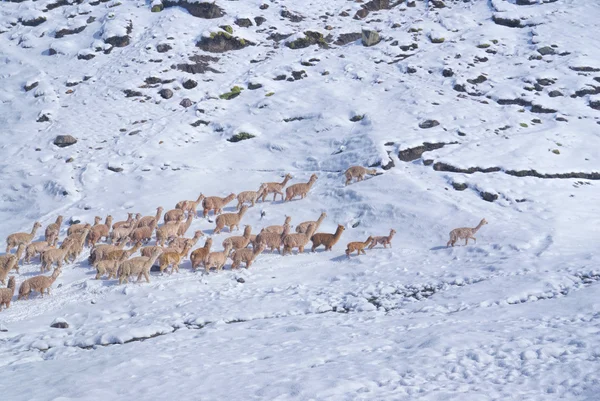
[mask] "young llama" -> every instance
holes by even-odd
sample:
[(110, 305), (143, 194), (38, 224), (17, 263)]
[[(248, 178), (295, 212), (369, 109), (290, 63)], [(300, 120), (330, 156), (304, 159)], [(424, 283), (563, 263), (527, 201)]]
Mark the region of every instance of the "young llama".
[(290, 186), (286, 189), (286, 196), (285, 201), (291, 201), (295, 196), (300, 196), (300, 199), (304, 199), (318, 178), (316, 174), (312, 174), (308, 182), (306, 183), (302, 183), (294, 184)]
[(392, 230), (391, 228), (389, 236), (379, 236), (373, 237), (373, 242), (369, 245), (369, 249), (373, 249), (377, 244), (382, 244), (386, 249), (388, 244), (392, 248), (391, 241), (396, 232), (393, 228)]
[(475, 233), (484, 225), (489, 223), (483, 218), (477, 226), (473, 228), (464, 227), (460, 228), (453, 229), (450, 233), (450, 238), (447, 244), (447, 247), (450, 246), (454, 247), (455, 244), (458, 239), (465, 239), (465, 247), (468, 243), (468, 239), (473, 239), (476, 243)]

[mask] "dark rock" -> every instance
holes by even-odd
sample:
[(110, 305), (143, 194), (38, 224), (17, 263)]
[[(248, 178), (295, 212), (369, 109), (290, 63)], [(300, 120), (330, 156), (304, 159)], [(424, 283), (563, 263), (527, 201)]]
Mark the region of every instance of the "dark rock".
[(141, 134), (141, 130), (133, 130), (135, 131), (131, 131), (128, 135), (130, 136), (134, 136), (139, 134), (140, 132)]
[(286, 75), (282, 74), (277, 76), (276, 77), (272, 79), (276, 81), (281, 81), (286, 79), (287, 77)]
[(166, 43), (161, 43), (163, 44), (158, 44), (156, 47), (157, 52), (159, 53), (163, 53), (167, 52), (172, 49), (172, 47), (171, 45)]
[(201, 40), (196, 43), (196, 46), (207, 52), (217, 53), (221, 53), (233, 50), (240, 50), (255, 43), (236, 37), (224, 31), (215, 33), (212, 33), (210, 37), (202, 37)]
[(180, 106), (187, 108), (193, 105), (193, 103), (189, 98), (185, 98), (180, 102)]
[(56, 2), (48, 4), (45, 7), (45, 11), (47, 10), (51, 10), (62, 6), (66, 6), (70, 4), (71, 2), (68, 0), (57, 0)]
[(201, 125), (205, 125), (206, 126), (210, 124), (208, 121), (202, 120), (201, 119), (196, 121), (195, 122), (190, 124), (193, 127), (197, 127)]
[(58, 54), (57, 53), (57, 52), (54, 48), (50, 48), (49, 47), (48, 52), (47, 54), (51, 56), (54, 55)]
[(487, 57), (480, 57), (476, 56), (475, 58), (474, 56), (474, 61), (478, 63), (481, 62), (481, 63), (486, 62), (489, 60)]
[(124, 170), (123, 168), (109, 165), (108, 164), (107, 169), (114, 172), (122, 172)]
[(531, 110), (531, 112), (536, 113), (545, 113), (547, 114), (552, 113), (556, 113), (557, 111), (557, 110), (546, 108), (540, 105), (532, 105)]
[(95, 22), (96, 18), (97, 17), (90, 16), (86, 21), (87, 24), (91, 24), (91, 23)]
[(555, 80), (547, 78), (541, 78), (536, 80), (537, 84), (541, 85), (542, 86), (547, 86), (551, 85), (555, 83)]
[(491, 202), (493, 202), (498, 199), (498, 196), (499, 195), (484, 191), (482, 192), (480, 192), (481, 197), (486, 201)]
[(269, 8), (269, 5), (264, 3), (260, 5), (259, 8), (259, 9), (264, 10)]
[(256, 136), (246, 132), (241, 132), (235, 135), (226, 140), (233, 143), (234, 143), (253, 138)]
[(592, 109), (599, 110), (600, 110), (600, 100), (590, 100), (589, 105)]
[(87, 26), (81, 26), (74, 29), (69, 29), (67, 28), (61, 29), (55, 32), (55, 38), (61, 38), (65, 36), (79, 33), (83, 31), (86, 27)]
[(466, 92), (466, 90), (465, 85), (461, 84), (455, 84), (453, 87), (454, 90), (458, 92)]
[(446, 6), (444, 2), (440, 0), (430, 0), (430, 3), (434, 6), (432, 7), (439, 8), (445, 8)]
[(299, 71), (292, 71), (292, 76), (294, 79), (295, 80), (300, 80), (307, 77), (306, 71), (305, 70), (301, 70)]
[(363, 5), (361, 9), (355, 14), (354, 19), (362, 19), (366, 17), (371, 11), (377, 11), (391, 9), (389, 0), (371, 0)]
[(421, 129), (427, 129), (435, 127), (439, 125), (439, 122), (436, 120), (426, 120), (418, 124)]
[(286, 39), (292, 35), (293, 34), (282, 34), (275, 32), (266, 37), (268, 38), (266, 39), (272, 40), (276, 42)]
[(406, 68), (406, 72), (410, 74), (413, 74), (417, 72), (417, 69), (416, 68), (412, 66), (409, 66)]
[(452, 182), (452, 185), (455, 190), (459, 191), (463, 191), (467, 189), (468, 187), (469, 186), (465, 183)]
[(285, 9), (280, 12), (281, 17), (288, 19), (292, 22), (296, 22), (294, 23), (300, 22), (305, 19), (304, 18), (304, 17), (298, 14), (293, 13), (286, 9)]
[(254, 20), (257, 26), (261, 26), (265, 21), (266, 23), (266, 18), (265, 18), (261, 16), (258, 16), (254, 18)]
[(188, 90), (191, 89), (195, 88), (198, 84), (197, 81), (190, 79), (186, 79), (188, 80), (184, 80), (182, 83), (183, 88), (188, 89)]
[(467, 82), (471, 84), (476, 85), (484, 82), (488, 80), (487, 79), (485, 76), (481, 75), (480, 74), (477, 78), (473, 79), (467, 79)]
[(362, 38), (362, 33), (356, 32), (354, 33), (348, 33), (340, 34), (337, 39), (334, 43), (335, 45), (342, 46), (352, 42), (354, 42)]
[(366, 18), (368, 16), (369, 12), (367, 9), (363, 8), (360, 8), (355, 14), (353, 18), (353, 19), (358, 20)]
[(46, 17), (42, 16), (36, 18), (27, 20), (21, 19), (19, 20), (22, 25), (25, 26), (29, 26), (34, 27), (39, 25), (45, 22), (46, 21)]
[(562, 117), (556, 117), (556, 121), (564, 122), (568, 122), (568, 120), (566, 118)]
[(138, 97), (143, 96), (143, 93), (139, 92), (140, 91), (130, 90), (124, 90), (123, 92), (125, 93), (126, 97)]
[(209, 62), (215, 62), (219, 60), (219, 58), (206, 55), (196, 55), (189, 57), (193, 64), (183, 63), (185, 64), (178, 64), (170, 67), (187, 73), (194, 74), (201, 74), (207, 72), (220, 73), (220, 72), (209, 66)]
[(493, 22), (497, 24), (498, 25), (504, 26), (512, 28), (522, 28), (523, 26), (520, 19), (506, 18), (498, 16), (500, 15), (494, 14), (492, 17)]
[(61, 318), (57, 318), (51, 323), (50, 327), (53, 328), (57, 328), (64, 329), (69, 328), (69, 324), (63, 319)]
[(591, 84), (589, 88), (587, 88), (581, 89), (575, 92), (571, 97), (573, 98), (578, 97), (582, 97), (588, 95), (595, 95), (600, 94), (600, 86), (592, 86)]
[(8, 332), (8, 329), (2, 324), (0, 324), (0, 332)]
[(547, 55), (551, 55), (555, 54), (555, 50), (551, 47), (549, 46), (545, 46), (536, 50), (543, 56)]
[(409, 45), (403, 45), (399, 46), (401, 50), (406, 51), (416, 50), (418, 48), (418, 44), (417, 43), (413, 43)]
[(315, 44), (322, 48), (327, 48), (329, 47), (325, 40), (325, 39), (321, 33), (313, 31), (305, 31), (304, 34), (305, 36), (303, 38), (299, 38), (293, 41), (286, 43), (286, 46), (291, 49), (300, 49), (308, 47)]
[(239, 283), (245, 283), (245, 280), (243, 278), (239, 277), (236, 281)]
[(250, 90), (255, 90), (260, 88), (264, 86), (263, 85), (258, 83), (248, 83), (247, 88)]
[(414, 8), (412, 7), (416, 7), (416, 2), (414, 1), (407, 1), (407, 7)]
[(488, 173), (501, 171), (500, 167), (483, 168), (477, 167), (473, 167), (466, 169), (458, 168), (448, 164), (442, 162), (438, 162), (433, 165), (433, 169), (436, 171), (443, 171), (448, 172), (459, 173), (472, 174), (476, 172)]
[(444, 147), (448, 143), (432, 143), (425, 142), (423, 145), (412, 148), (405, 149), (399, 152), (398, 157), (401, 161), (408, 162), (416, 160), (420, 158), (424, 152), (435, 150)]
[[(381, 166), (383, 170), (389, 170), (395, 166), (394, 160), (390, 157), (389, 156), (389, 160), (387, 164)], [(392, 152), (388, 151), (388, 155), (392, 154), (390, 153)]]
[(444, 70), (443, 68), (442, 75), (445, 77), (452, 77), (454, 74), (453, 70), (449, 68), (445, 68)]
[(251, 20), (248, 18), (237, 18), (234, 23), (237, 25), (241, 27), (250, 27), (253, 25)]
[(381, 40), (378, 32), (374, 30), (363, 29), (361, 39), (363, 46), (369, 47), (378, 44)]
[(25, 85), (24, 87), (25, 91), (29, 91), (35, 88), (39, 85), (39, 82), (36, 81), (29, 85)]
[(354, 116), (350, 118), (351, 123), (352, 122), (356, 122), (360, 121), (364, 119), (364, 115), (354, 115)]
[(497, 103), (501, 105), (517, 105), (525, 107), (526, 106), (531, 106), (532, 104), (531, 102), (524, 99), (518, 98), (516, 99), (499, 99), (498, 98)]
[(583, 72), (596, 72), (600, 71), (600, 68), (593, 67), (587, 66), (570, 66), (569, 68), (574, 71)]
[(159, 95), (163, 98), (165, 99), (169, 99), (173, 96), (173, 92), (172, 90), (167, 88), (164, 88), (159, 91)]
[(73, 145), (77, 143), (77, 139), (70, 135), (58, 135), (55, 139), (53, 143), (57, 146), (63, 148), (63, 147), (67, 147)]
[(78, 54), (77, 58), (80, 60), (90, 60), (94, 58), (95, 58), (95, 54), (91, 53), (85, 53), (83, 54)]
[(37, 122), (49, 122), (50, 120), (50, 118), (45, 114), (41, 114), (36, 121)]
[(536, 4), (539, 2), (536, 0), (516, 0), (515, 3), (515, 4), (520, 5), (531, 5)]
[(157, 77), (149, 77), (145, 79), (144, 82), (149, 85), (154, 85), (162, 83), (162, 79)]
[(218, 6), (213, 2), (193, 3), (189, 3), (186, 1), (181, 1), (165, 0), (163, 2), (164, 8), (175, 7), (181, 7), (185, 9), (193, 16), (199, 18), (210, 19), (219, 18), (225, 15), (225, 12)]

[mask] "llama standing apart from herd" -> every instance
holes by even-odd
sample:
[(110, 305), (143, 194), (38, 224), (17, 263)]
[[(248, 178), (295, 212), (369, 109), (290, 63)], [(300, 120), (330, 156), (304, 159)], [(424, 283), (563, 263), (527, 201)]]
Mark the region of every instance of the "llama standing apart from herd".
[[(134, 276), (139, 282), (143, 277), (149, 283), (149, 271), (157, 261), (161, 272), (170, 266), (170, 272), (179, 271), (179, 265), (189, 255), (193, 272), (202, 265), (207, 273), (212, 269), (221, 270), (230, 257), (232, 261), (231, 268), (236, 270), (243, 262), (248, 269), (258, 256), (267, 249), (284, 255), (292, 253), (295, 247), (301, 254), (310, 241), (312, 253), (321, 245), (330, 252), (340, 239), (345, 229), (344, 225), (339, 225), (334, 233), (316, 232), (327, 215), (323, 211), (316, 221), (305, 221), (296, 226), (295, 233), (291, 233), (291, 217), (286, 215), (283, 224), (265, 227), (256, 235), (252, 235), (252, 228), (246, 225), (242, 236), (231, 236), (223, 241), (223, 251), (211, 251), (213, 240), (209, 236), (202, 247), (192, 250), (204, 233), (198, 229), (192, 238), (184, 238), (193, 219), (197, 217), (197, 208), (202, 205), (204, 218), (212, 211), (216, 216), (214, 234), (219, 234), (226, 226), (231, 232), (239, 227), (246, 211), (260, 200), (264, 202), (269, 194), (273, 193), (273, 202), (279, 194), (283, 202), (292, 201), (296, 196), (303, 200), (318, 179), (314, 173), (306, 183), (299, 183), (284, 187), (293, 177), (287, 173), (282, 182), (263, 182), (256, 191), (246, 191), (224, 197), (199, 195), (197, 199), (181, 201), (164, 214), (164, 224), (159, 225), (164, 208), (158, 207), (154, 216), (129, 213), (127, 219), (113, 223), (113, 218), (110, 214), (102, 224), (102, 217), (96, 216), (93, 224), (73, 224), (67, 230), (67, 236), (57, 249), (63, 216), (59, 217), (44, 230), (44, 241), (32, 242), (41, 223), (35, 222), (30, 233), (17, 233), (7, 236), (6, 255), (0, 255), (0, 282), (4, 285), (10, 271), (14, 270), (19, 274), (19, 262), (24, 255), (24, 263), (29, 263), (39, 255), (41, 266), (41, 274), (23, 281), (18, 290), (18, 299), (27, 299), (32, 291), (49, 294), (51, 286), (62, 272), (63, 264), (75, 261), (80, 255), (87, 244), (90, 249), (89, 263), (97, 270), (96, 278), (118, 278), (121, 285)], [(369, 236), (365, 242), (349, 242), (345, 252), (348, 257), (356, 251), (358, 255), (366, 254), (365, 248), (373, 249), (378, 244), (389, 247), (396, 231), (392, 229), (388, 236)], [(446, 246), (454, 246), (457, 239), (475, 240), (474, 234), (487, 222), (484, 218), (477, 227), (453, 229), (450, 233), (450, 240)], [(8, 278), (8, 287), (0, 289), (0, 307), (8, 308), (16, 290), (15, 276)], [(374, 175), (377, 171), (354, 165), (345, 172), (346, 186), (355, 178), (361, 182), (366, 174)], [(237, 213), (221, 213), (225, 206), (237, 197)], [(154, 234), (157, 245), (141, 247), (152, 239)], [(42, 274), (53, 266), (57, 265), (49, 277)], [(142, 256), (132, 257), (139, 250)], [(9, 253), (16, 247), (16, 254)], [(102, 239), (109, 243), (101, 244)], [(127, 244), (132, 248), (124, 249)]]

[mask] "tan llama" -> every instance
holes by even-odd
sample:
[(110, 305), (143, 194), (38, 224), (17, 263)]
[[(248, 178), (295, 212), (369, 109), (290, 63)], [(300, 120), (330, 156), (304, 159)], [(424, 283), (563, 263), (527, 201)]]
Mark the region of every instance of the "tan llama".
[(190, 244), (186, 244), (185, 248), (180, 252), (164, 252), (160, 255), (159, 260), (160, 272), (164, 272), (162, 271), (169, 266), (171, 266), (171, 275), (175, 270), (179, 273), (179, 266), (181, 262), (185, 257), (188, 253), (191, 248)]
[(312, 243), (313, 243), (311, 251), (314, 252), (316, 248), (323, 244), (325, 246), (325, 250), (331, 251), (333, 246), (338, 242), (345, 228), (343, 225), (338, 225), (335, 234), (325, 233), (320, 233), (314, 234), (311, 238)]
[(373, 240), (373, 236), (369, 236), (366, 241), (362, 242), (351, 242), (347, 244), (347, 248), (345, 252), (348, 258), (349, 258), (351, 253), (355, 251), (357, 251), (358, 255), (367, 253), (363, 249), (370, 244)]
[(261, 243), (253, 250), (247, 249), (247, 248), (235, 250), (231, 256), (232, 262), (231, 269), (235, 269), (239, 267), (240, 263), (242, 262), (246, 263), (246, 270), (250, 267), (258, 255), (263, 252), (266, 247), (266, 243)]
[(190, 258), (192, 265), (192, 270), (195, 271), (204, 261), (210, 252), (212, 245), (212, 238), (207, 238), (204, 247), (196, 249), (191, 253)]
[(25, 250), (24, 263), (30, 263), (32, 258), (33, 258), (40, 254), (46, 250), (55, 248), (54, 246), (45, 241), (40, 241), (36, 242), (33, 242), (28, 245)]
[(31, 292), (36, 291), (40, 293), (42, 298), (45, 290), (48, 295), (50, 294), (50, 288), (60, 274), (62, 269), (56, 267), (50, 277), (41, 275), (36, 276), (28, 279), (21, 283), (19, 289), (19, 293), (18, 300), (23, 298), (28, 299)]
[(198, 241), (204, 234), (200, 229), (194, 232), (194, 237), (190, 238), (186, 238), (180, 237), (174, 239), (169, 242), (169, 248), (175, 249), (178, 252), (182, 251), (185, 247), (185, 246), (189, 244), (191, 249)]
[(322, 212), (318, 219), (315, 221), (307, 221), (300, 224), (296, 227), (296, 232), (299, 233), (305, 233), (307, 230), (309, 224), (315, 224), (315, 231), (316, 229), (317, 231), (325, 217), (327, 217), (326, 213)]
[(266, 184), (262, 184), (257, 191), (246, 191), (242, 192), (237, 195), (238, 204), (237, 206), (237, 210), (240, 210), (242, 206), (245, 202), (250, 202), (252, 207), (254, 207), (256, 202), (263, 194), (265, 187), (266, 189)]
[(389, 236), (377, 236), (373, 237), (373, 241), (372, 242), (369, 246), (369, 250), (370, 249), (374, 248), (377, 244), (382, 244), (386, 249), (388, 244), (392, 248), (391, 241), (396, 232), (393, 228), (392, 230), (391, 228)]
[(273, 193), (273, 201), (275, 201), (278, 194), (281, 196), (282, 202), (284, 198), (283, 193), (283, 189), (288, 182), (293, 177), (289, 174), (286, 174), (283, 181), (280, 183), (274, 182), (270, 182), (261, 184), (265, 186), (262, 196), (262, 202), (264, 202), (268, 194)]
[(212, 210), (215, 216), (222, 213), (222, 209), (230, 202), (235, 198), (235, 194), (231, 192), (231, 194), (224, 198), (219, 197), (215, 196), (207, 197), (202, 201), (203, 209), (203, 217), (207, 217), (209, 212)]
[(0, 312), (4, 304), (5, 309), (9, 308), (11, 302), (14, 295), (16, 284), (14, 275), (9, 278), (9, 279), (7, 288), (0, 288)]
[(181, 209), (173, 209), (168, 211), (167, 211), (164, 216), (164, 222), (165, 224), (171, 222), (178, 222), (183, 221), (185, 217), (185, 212)]
[(104, 224), (100, 224), (94, 225), (88, 235), (89, 247), (94, 247), (103, 237), (107, 242), (109, 237), (110, 231), (111, 226), (112, 228), (112, 221), (113, 219), (111, 215), (107, 216)]
[(283, 232), (284, 228), (286, 225), (290, 225), (291, 221), (291, 216), (285, 216), (285, 219), (283, 225), (274, 225), (263, 228), (262, 232), (263, 231), (266, 232), (270, 232), (280, 234)]
[(477, 231), (484, 225), (489, 223), (484, 218), (480, 222), (476, 227), (472, 228), (468, 228), (466, 227), (453, 229), (450, 233), (450, 239), (447, 244), (447, 247), (450, 246), (454, 247), (455, 244), (458, 239), (465, 239), (465, 247), (468, 243), (468, 239), (473, 239), (476, 243), (476, 239), (474, 236)]
[(224, 266), (227, 260), (229, 254), (231, 250), (231, 245), (228, 243), (224, 250), (220, 252), (212, 252), (207, 255), (204, 261), (205, 272), (208, 273), (213, 266), (217, 271), (221, 270)]
[(205, 197), (202, 193), (201, 193), (197, 199), (196, 201), (188, 200), (178, 202), (176, 206), (176, 209), (180, 209), (189, 214), (188, 215), (192, 214), (194, 218), (197, 216), (197, 209), (198, 205), (202, 202)]
[(133, 219), (134, 213), (128, 213), (128, 217), (127, 220), (123, 221), (116, 222), (112, 225), (112, 229), (113, 231), (118, 228), (120, 227), (127, 226), (128, 228), (133, 221)]
[[(67, 235), (70, 236), (74, 234), (81, 233), (86, 227), (91, 225), (88, 223), (82, 223), (80, 224), (74, 224), (69, 227), (67, 231)], [(94, 222), (93, 226), (99, 225), (102, 219), (100, 216), (96, 216)]]
[(137, 282), (141, 281), (142, 275), (146, 280), (148, 284), (150, 282), (149, 277), (149, 272), (152, 266), (156, 260), (162, 252), (162, 250), (158, 249), (153, 252), (152, 257), (138, 257), (123, 261), (120, 267), (119, 284), (123, 284), (125, 282), (129, 280), (129, 277), (137, 275)]
[(233, 236), (225, 239), (222, 244), (225, 248), (227, 244), (231, 244), (232, 250), (235, 250), (245, 248), (249, 245), (250, 241), (252, 227), (246, 224), (243, 236)]
[(7, 237), (7, 244), (6, 253), (9, 253), (12, 249), (17, 247), (21, 244), (26, 246), (30, 244), (35, 236), (36, 232), (41, 226), (40, 222), (35, 222), (32, 229), (31, 233), (25, 233), (21, 232), (12, 234)]
[(216, 219), (216, 227), (214, 231), (215, 235), (216, 234), (220, 233), (225, 226), (229, 227), (229, 231), (232, 232), (234, 227), (239, 229), (239, 225), (241, 220), (249, 206), (245, 205), (236, 213), (227, 213), (219, 215)]
[(281, 253), (281, 247), (284, 243), (284, 239), (289, 235), (290, 225), (285, 225), (282, 233), (273, 233), (262, 231), (257, 235), (253, 243), (253, 248), (257, 248), (260, 243), (264, 243), (273, 253), (276, 248), (278, 251), (278, 253)]
[(286, 196), (285, 201), (291, 201), (295, 196), (300, 196), (300, 199), (304, 199), (318, 178), (316, 174), (312, 174), (308, 182), (306, 183), (302, 183), (294, 184), (290, 186), (286, 189)]
[(50, 224), (45, 231), (45, 240), (49, 245), (56, 246), (59, 236), (60, 228), (62, 224), (63, 220), (63, 216), (59, 215), (54, 223)]
[(352, 166), (346, 170), (345, 174), (346, 180), (345, 185), (348, 185), (355, 177), (357, 182), (363, 180), (366, 174), (372, 175), (376, 175), (377, 173), (376, 169), (368, 169), (364, 167), (360, 166)]
[(18, 274), (19, 272), (19, 261), (25, 249), (25, 245), (21, 244), (17, 249), (17, 253), (13, 254), (8, 253), (4, 255), (0, 255), (0, 283), (5, 284), (6, 277), (11, 270), (15, 269)]
[(144, 227), (148, 227), (153, 225), (154, 224), (156, 226), (160, 220), (163, 211), (163, 207), (157, 207), (157, 212), (155, 216), (145, 216), (140, 219), (137, 225), (137, 228)]

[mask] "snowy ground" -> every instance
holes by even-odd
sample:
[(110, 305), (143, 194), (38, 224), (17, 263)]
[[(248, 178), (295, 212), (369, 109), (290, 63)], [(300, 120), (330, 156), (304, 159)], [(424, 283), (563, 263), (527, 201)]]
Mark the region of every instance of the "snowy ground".
[[(446, 2), (445, 9), (421, 1), (371, 13), (361, 21), (352, 18), (362, 3), (286, 1), (259, 8), (261, 1), (217, 1), (227, 15), (214, 19), (196, 18), (177, 6), (154, 14), (146, 1), (83, 2), (47, 9), (53, 1), (2, 3), (0, 10), (0, 83), (1, 161), (0, 237), (30, 229), (36, 219), (45, 227), (61, 214), (68, 220), (92, 221), (95, 215), (123, 220), (129, 212), (153, 215), (157, 205), (170, 209), (180, 200), (257, 189), (261, 182), (278, 181), (289, 171), (293, 183), (304, 182), (315, 172), (320, 178), (303, 201), (260, 203), (243, 217), (255, 232), (290, 215), (294, 225), (328, 213), (319, 231), (333, 232), (339, 223), (347, 228), (332, 252), (286, 256), (264, 252), (250, 269), (194, 274), (186, 260), (178, 274), (151, 274), (151, 283), (118, 285), (116, 280), (96, 281), (85, 255), (64, 269), (48, 297), (16, 301), (0, 313), (0, 367), (0, 393), (5, 400), (189, 399), (212, 400), (547, 400), (554, 399), (598, 401), (600, 395), (600, 309), (598, 255), (600, 128), (600, 48), (596, 39), (600, 7), (592, 2), (560, 1), (523, 6), (507, 1)], [(225, 25), (255, 45), (224, 53), (204, 53), (194, 43)], [(362, 257), (345, 258), (345, 243), (387, 233), (393, 227), (397, 232), (391, 249), (375, 248)], [(395, 166), (363, 182), (344, 187), (343, 171), (351, 165), (388, 164), (391, 159)], [(483, 216), (489, 223), (477, 233), (477, 244), (447, 249), (448, 233), (454, 227), (475, 226)], [(375, 46), (333, 44), (340, 35), (368, 28), (378, 28), (384, 40)], [(332, 37), (329, 48), (290, 49), (284, 43), (313, 30)], [(220, 58), (207, 64), (220, 73), (189, 74), (170, 66), (185, 63), (195, 54)], [(447, 144), (405, 163), (397, 154), (427, 142)], [(131, 20), (130, 44), (111, 49), (102, 39), (125, 30)], [(72, 134), (79, 142), (63, 149), (52, 145), (55, 135)], [(38, 261), (22, 267), (16, 283), (40, 273)], [(534, 171), (538, 174), (565, 174), (580, 178), (539, 178), (506, 173)], [(212, 236), (215, 223), (200, 218), (191, 226)], [(257, 137), (234, 144), (225, 140), (242, 131)], [(305, 19), (296, 23), (280, 16), (283, 6)], [(522, 28), (497, 25), (491, 17), (515, 19)], [(218, 99), (236, 85), (246, 89), (232, 100)], [(55, 318), (64, 318), (71, 327), (61, 330), (48, 327)], [(445, 167), (499, 170), (469, 173), (449, 172)], [(245, 28), (235, 25), (236, 18), (251, 18), (253, 26)], [(215, 251), (230, 233), (214, 234)], [(267, 38), (274, 33), (295, 35), (277, 42)], [(426, 129), (418, 127), (424, 120), (437, 120), (439, 125)], [(41, 16), (47, 20), (34, 27), (22, 24)], [(171, 88), (174, 97), (163, 100), (158, 91)], [(56, 39), (58, 30), (84, 30)], [(159, 54), (155, 46), (168, 43), (173, 49)], [(482, 200), (482, 193), (498, 196), (494, 203)], [(191, 90), (182, 85), (188, 78), (199, 84)], [(186, 97), (195, 103), (187, 109), (178, 104)], [(123, 90), (141, 91), (141, 96), (126, 97)], [(259, 15), (267, 19), (260, 27), (253, 19)], [(452, 184), (467, 184), (466, 190), (456, 191)], [(247, 84), (264, 85), (251, 91)], [(50, 121), (35, 122), (44, 114)]]

